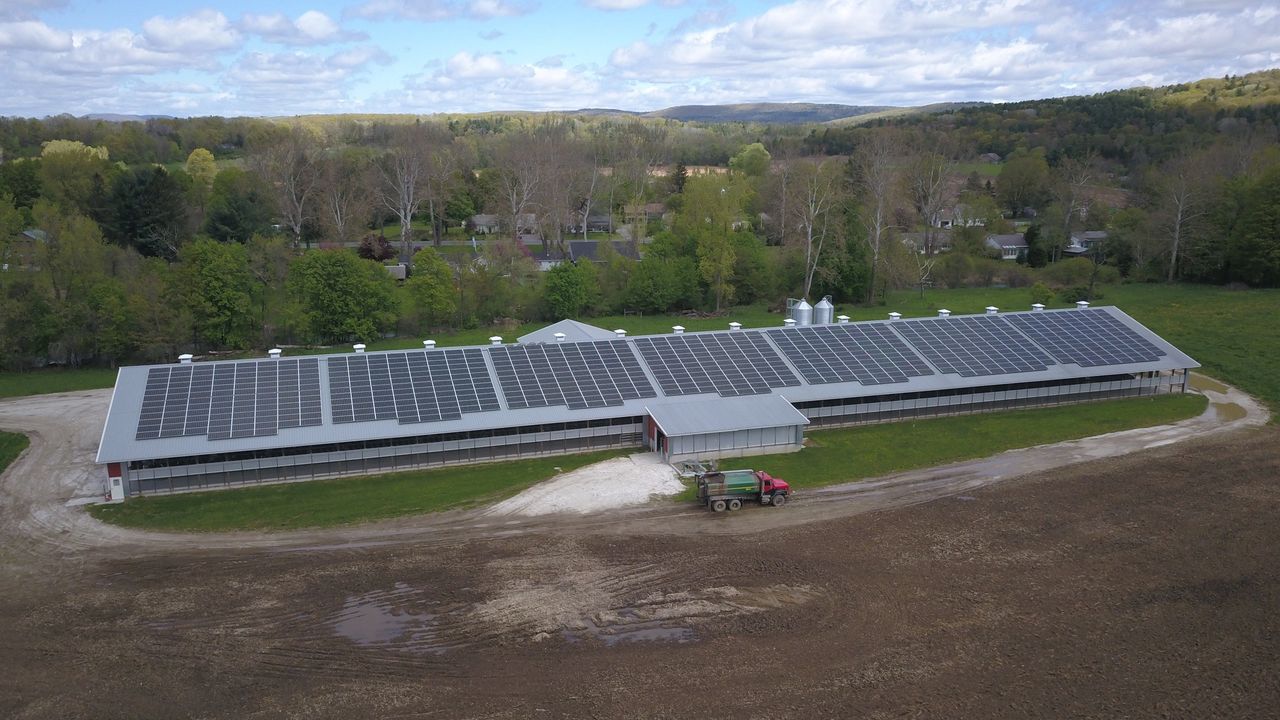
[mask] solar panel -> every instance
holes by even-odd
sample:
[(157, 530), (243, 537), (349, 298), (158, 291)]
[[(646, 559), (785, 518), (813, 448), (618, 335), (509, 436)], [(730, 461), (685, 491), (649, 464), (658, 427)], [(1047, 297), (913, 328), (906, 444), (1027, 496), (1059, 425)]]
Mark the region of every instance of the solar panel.
[(427, 351), (360, 354), (327, 358), (331, 408), (334, 424), (396, 419), (400, 424), (456, 420), (464, 413), (492, 411), (500, 407), (480, 349), (444, 349)]
[(1009, 322), (1047, 351), (1060, 363), (1073, 363), (1085, 367), (1155, 361), (1167, 354), (1136, 333), (1104, 309), (1084, 309), (1020, 314), (1006, 316)]
[(767, 334), (810, 385), (852, 381), (867, 385), (889, 384), (903, 382), (913, 377), (932, 375), (933, 371), (896, 335), (883, 323), (862, 323), (809, 326), (769, 330)]
[(664, 394), (670, 396), (716, 392), (725, 397), (767, 393), (773, 388), (799, 386), (799, 380), (761, 333), (754, 331), (732, 331), (721, 333), (686, 334), (636, 338), (635, 342), (644, 360), (657, 380)]
[(290, 359), (150, 368), (135, 437), (137, 440), (196, 436), (207, 436), (209, 440), (276, 435), (279, 428), (317, 426), (321, 424), (318, 361), (314, 359)]
[(1010, 374), (1045, 370), (1052, 361), (1045, 353), (1009, 325), (1002, 316), (977, 316), (975, 317), (941, 318), (893, 322), (890, 327), (942, 373), (954, 373), (964, 377)]
[(566, 405), (570, 410), (620, 405), (627, 400), (657, 396), (627, 341), (618, 339), (605, 341), (498, 346), (488, 348), (508, 407), (514, 409)]

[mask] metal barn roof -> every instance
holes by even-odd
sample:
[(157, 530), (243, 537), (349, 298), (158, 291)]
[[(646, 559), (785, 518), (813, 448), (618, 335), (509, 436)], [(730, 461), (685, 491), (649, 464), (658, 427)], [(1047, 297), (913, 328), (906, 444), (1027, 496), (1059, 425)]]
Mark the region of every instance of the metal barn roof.
[(665, 435), (676, 436), (809, 424), (809, 419), (782, 396), (777, 394), (761, 394), (726, 398), (715, 395), (691, 396), (675, 402), (662, 402), (646, 408)]
[(518, 337), (518, 342), (523, 344), (556, 342), (555, 333), (564, 333), (566, 342), (574, 342), (596, 340), (609, 340), (615, 338), (615, 332), (571, 319), (564, 319), (540, 329)]
[[(615, 338), (612, 333), (570, 320), (548, 327), (590, 328), (592, 338), (544, 345), (527, 344), (536, 332), (521, 338), (522, 353), (495, 353), (491, 346), (315, 356), (320, 368), (310, 379), (269, 366), (270, 377), (280, 379), (268, 396), (235, 400), (236, 413), (219, 439), (196, 433), (178, 417), (176, 435), (164, 432), (170, 425), (151, 418), (161, 437), (141, 431), (144, 397), (158, 397), (191, 415), (206, 411), (211, 401), (182, 394), (199, 385), (196, 369), (207, 382), (234, 375), (245, 360), (121, 367), (96, 458), (99, 463), (192, 456), (614, 418), (654, 414), (673, 426), (751, 428), (753, 410), (734, 411), (738, 404), (772, 413), (781, 406), (766, 396), (792, 403), (1065, 380), (1199, 367), (1198, 363), (1117, 308), (1105, 307), (1087, 311), (1156, 350), (1144, 361), (1122, 362), (1082, 355), (1078, 362), (1054, 359), (1080, 353), (1070, 340), (1041, 332), (1042, 347), (1017, 327), (1035, 328), (1059, 315), (1063, 322), (1079, 309), (999, 314), (1004, 339), (1031, 348), (1028, 367), (967, 376), (965, 353), (983, 352), (951, 341), (946, 334), (985, 317), (921, 318), (814, 326), (844, 333), (893, 339), (892, 349), (910, 370), (901, 377), (837, 381), (816, 375), (807, 358), (787, 357), (784, 339), (804, 335), (805, 329), (764, 328)], [(742, 356), (729, 359), (742, 365), (762, 354), (772, 356), (772, 380), (724, 392), (707, 392), (701, 387), (675, 386), (669, 372), (682, 362), (689, 372), (715, 371), (738, 382), (733, 365), (722, 357), (666, 358), (659, 368), (642, 356), (641, 345), (657, 347), (675, 336)], [(601, 357), (593, 350), (606, 344), (623, 363), (606, 375), (591, 362), (536, 380), (546, 391), (543, 397), (515, 402), (504, 393), (514, 386), (512, 366), (495, 366), (495, 358), (549, 356), (558, 348), (564, 357)], [(573, 381), (584, 387), (612, 378), (631, 392), (592, 407), (591, 401), (551, 395), (554, 384)], [(240, 407), (248, 406), (250, 429), (254, 406), (267, 408), (272, 425), (268, 434), (239, 433)], [(194, 368), (183, 386), (147, 388), (153, 369)], [(392, 394), (392, 386), (415, 397), (410, 419), (382, 412)], [(286, 410), (284, 397), (296, 398), (306, 384), (319, 398), (320, 417), (294, 403)], [(452, 378), (455, 406), (436, 408), (434, 391)], [(389, 365), (388, 383), (350, 366), (372, 364)], [(350, 393), (362, 389), (376, 407), (364, 407)], [(853, 365), (856, 348), (844, 359)]]

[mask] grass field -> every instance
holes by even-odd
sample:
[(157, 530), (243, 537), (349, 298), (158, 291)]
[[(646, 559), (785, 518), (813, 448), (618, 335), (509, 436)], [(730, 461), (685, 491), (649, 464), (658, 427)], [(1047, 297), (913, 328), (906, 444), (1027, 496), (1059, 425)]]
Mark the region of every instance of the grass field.
[(0, 432), (0, 473), (3, 473), (10, 463), (14, 461), (29, 444), (29, 440), (25, 435), (14, 433)]
[(153, 530), (186, 531), (282, 530), (310, 527), (324, 527), (446, 510), (496, 502), (555, 475), (557, 466), (565, 472), (633, 451), (618, 450), (406, 472), (376, 476), (280, 484), (200, 493), (136, 498), (122, 504), (90, 506), (89, 512), (99, 520), (118, 525)]
[[(797, 453), (758, 458), (736, 458), (720, 463), (726, 469), (762, 467), (800, 489), (818, 487), (992, 455), (1007, 450), (1091, 436), (1121, 430), (1165, 424), (1201, 414), (1208, 402), (1202, 395), (1176, 394), (1140, 399), (1126, 399), (986, 414), (939, 418), (806, 432), (810, 446)], [(684, 494), (692, 499), (692, 489)]]
[(0, 398), (113, 387), (118, 372), (114, 369), (92, 368), (82, 369), (46, 369), (23, 372), (0, 372)]

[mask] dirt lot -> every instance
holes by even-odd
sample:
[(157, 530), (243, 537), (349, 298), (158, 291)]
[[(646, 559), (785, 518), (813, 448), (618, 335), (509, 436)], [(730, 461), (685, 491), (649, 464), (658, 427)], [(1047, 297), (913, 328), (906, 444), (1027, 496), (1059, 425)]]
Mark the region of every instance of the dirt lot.
[(1046, 472), (926, 502), (753, 534), (776, 523), (776, 513), (804, 512), (805, 498), (781, 510), (753, 508), (728, 518), (696, 517), (730, 534), (633, 534), (640, 520), (604, 526), (530, 526), (510, 536), (278, 549), (172, 548), (168, 551), (74, 550), (49, 555), (41, 579), (7, 572), (0, 586), (0, 716), (24, 718), (109, 717), (472, 717), (476, 718), (635, 717), (1274, 717), (1280, 692), (1280, 429), (1268, 426)]

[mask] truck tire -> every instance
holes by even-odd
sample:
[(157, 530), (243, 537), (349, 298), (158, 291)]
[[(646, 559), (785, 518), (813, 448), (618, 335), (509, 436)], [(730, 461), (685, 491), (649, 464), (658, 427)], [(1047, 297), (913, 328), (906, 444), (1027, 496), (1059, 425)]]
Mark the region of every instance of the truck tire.
[(774, 507), (780, 507), (784, 505), (788, 499), (784, 494), (778, 493), (772, 496), (771, 502)]
[(737, 499), (731, 499), (728, 504), (728, 509), (731, 511), (738, 511), (741, 507), (741, 501)]
[(711, 508), (714, 512), (718, 513), (726, 511), (726, 502), (723, 500), (716, 500), (711, 503)]

